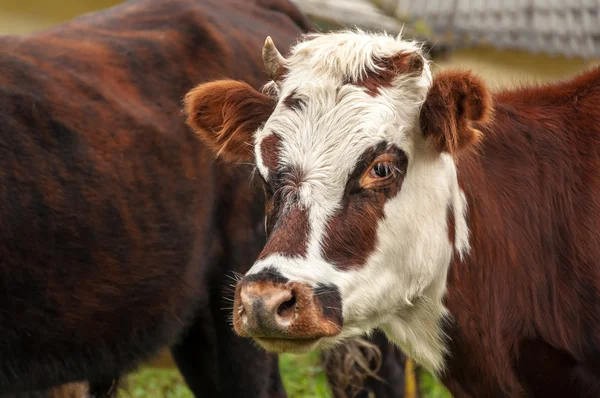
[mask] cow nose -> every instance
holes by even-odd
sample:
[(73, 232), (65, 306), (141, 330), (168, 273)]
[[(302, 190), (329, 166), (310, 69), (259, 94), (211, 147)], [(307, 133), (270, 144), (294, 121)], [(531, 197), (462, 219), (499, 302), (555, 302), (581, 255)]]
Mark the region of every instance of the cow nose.
[(260, 345), (272, 351), (285, 352), (325, 337), (337, 336), (341, 330), (343, 322), (341, 299), (339, 292), (336, 288), (320, 285), (314, 288), (310, 285), (298, 282), (291, 282), (279, 276), (273, 277), (272, 273), (252, 275), (241, 280), (237, 285), (234, 303), (233, 323), (235, 331), (241, 336), (254, 338)]
[(237, 307), (240, 312), (240, 319), (246, 331), (261, 337), (283, 337), (286, 333), (287, 328), (293, 320), (296, 307), (296, 293), (289, 287), (283, 284), (270, 284), (267, 286), (261, 286), (255, 283), (250, 283), (241, 287), (240, 292), (240, 305)]

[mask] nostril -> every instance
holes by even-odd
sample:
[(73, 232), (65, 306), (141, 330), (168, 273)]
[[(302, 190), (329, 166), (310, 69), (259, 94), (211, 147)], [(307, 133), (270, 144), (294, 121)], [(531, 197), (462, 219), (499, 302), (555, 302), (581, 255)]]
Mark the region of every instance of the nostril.
[(296, 304), (296, 296), (294, 292), (292, 290), (292, 295), (290, 299), (287, 300), (280, 304), (277, 310), (277, 315), (281, 318), (286, 319), (290, 319), (294, 316)]

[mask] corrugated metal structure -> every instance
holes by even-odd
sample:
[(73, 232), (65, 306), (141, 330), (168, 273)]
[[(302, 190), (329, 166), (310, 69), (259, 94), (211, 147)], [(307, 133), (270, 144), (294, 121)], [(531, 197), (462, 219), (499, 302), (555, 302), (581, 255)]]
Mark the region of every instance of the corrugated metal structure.
[(320, 27), (325, 28), (335, 28), (351, 26), (356, 26), (370, 30), (384, 30), (390, 32), (399, 32), (402, 28), (402, 24), (398, 19), (391, 15), (387, 15), (385, 11), (378, 7), (371, 0), (291, 0)]
[(395, 17), (393, 12), (386, 11), (377, 0), (291, 0), (311, 19), (320, 30), (342, 29), (352, 27), (357, 27), (371, 31), (386, 31), (393, 34), (402, 32), (404, 37), (419, 40), (425, 43), (425, 47), (431, 56), (440, 55), (449, 49), (444, 43), (431, 34), (425, 35), (414, 26)]
[[(484, 45), (502, 49), (522, 50), (534, 53), (552, 54), (589, 59), (600, 57), (600, 0), (294, 0), (308, 15), (317, 19), (324, 17), (328, 20), (341, 20), (347, 25), (356, 25), (371, 29), (378, 29), (390, 31), (399, 31), (405, 22), (410, 35), (419, 32), (418, 36), (428, 35), (431, 41), (455, 48)], [(418, 28), (423, 23), (429, 34)]]
[(393, 15), (401, 19), (422, 19), (435, 34), (443, 35), (444, 40), (454, 46), (489, 45), (498, 48), (516, 49), (539, 53), (563, 55), (568, 57), (595, 58), (600, 56), (600, 0), (427, 0), (395, 0)]

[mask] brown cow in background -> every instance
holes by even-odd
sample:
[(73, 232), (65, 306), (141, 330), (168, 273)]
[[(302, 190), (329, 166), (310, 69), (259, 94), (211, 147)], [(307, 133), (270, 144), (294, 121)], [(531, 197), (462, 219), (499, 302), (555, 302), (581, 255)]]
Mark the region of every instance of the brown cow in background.
[[(191, 390), (200, 397), (285, 397), (275, 357), (233, 335), (222, 300), (229, 282), (225, 274), (246, 271), (264, 244), (264, 199), (259, 187), (247, 178), (251, 165), (229, 166), (218, 160), (188, 129), (180, 112), (183, 95), (197, 83), (223, 77), (245, 80), (258, 89), (266, 80), (259, 51), (267, 34), (287, 46), (311, 25), (287, 0), (172, 0), (164, 1), (140, 0), (81, 17), (59, 27), (24, 37), (1, 37), (0, 74), (0, 297), (0, 392), (23, 396), (27, 390), (40, 390), (71, 381), (90, 380), (91, 393), (100, 397), (114, 393), (117, 379), (166, 346), (171, 346), (174, 357)], [(403, 360), (385, 362), (378, 376), (403, 375)], [(81, 393), (82, 384), (54, 389), (54, 396)], [(402, 396), (402, 379), (384, 383), (394, 396)], [(335, 368), (328, 373), (335, 385)]]

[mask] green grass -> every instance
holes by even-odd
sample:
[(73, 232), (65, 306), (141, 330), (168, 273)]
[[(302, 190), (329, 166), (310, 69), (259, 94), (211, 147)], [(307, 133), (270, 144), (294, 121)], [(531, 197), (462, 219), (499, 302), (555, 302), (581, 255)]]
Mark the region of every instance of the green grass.
[(119, 398), (195, 398), (189, 390), (185, 384), (182, 377), (176, 369), (143, 368), (130, 376), (124, 384), (125, 389), (119, 394)]
[(424, 398), (451, 398), (452, 396), (445, 387), (430, 374), (424, 371), (420, 371), (420, 382), (421, 392)]
[(284, 386), (290, 398), (330, 398), (332, 395), (324, 373), (320, 365), (318, 353), (313, 353), (306, 355), (280, 355), (280, 368), (283, 379)]
[[(314, 353), (306, 355), (282, 355), (280, 359), (280, 368), (282, 373), (284, 385), (288, 394), (289, 398), (331, 398), (332, 396), (324, 374), (319, 362), (319, 355)], [(193, 398), (193, 394), (186, 387), (180, 374), (174, 369), (143, 368), (129, 377), (126, 383), (127, 390), (122, 392), (118, 397), (125, 398)], [(432, 376), (425, 372), (421, 372), (421, 390), (425, 398), (451, 398), (450, 394)]]

